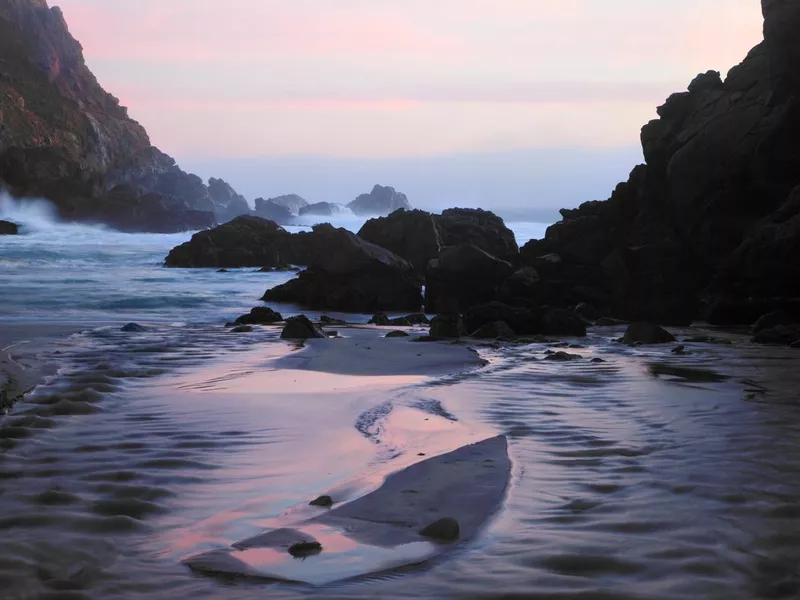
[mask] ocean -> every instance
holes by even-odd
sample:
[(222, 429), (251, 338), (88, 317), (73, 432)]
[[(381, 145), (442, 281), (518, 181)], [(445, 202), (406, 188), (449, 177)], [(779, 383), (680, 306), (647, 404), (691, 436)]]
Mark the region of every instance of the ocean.
[[(5, 599), (254, 598), (492, 598), (629, 600), (795, 598), (800, 592), (800, 411), (795, 349), (754, 347), (744, 334), (703, 330), (715, 343), (685, 342), (687, 354), (673, 354), (671, 345), (634, 348), (615, 343), (623, 328), (592, 328), (587, 339), (561, 339), (578, 358), (566, 363), (544, 360), (553, 343), (420, 344), (383, 338), (384, 329), (341, 328), (341, 337), (302, 347), (278, 339), (278, 329), (263, 326), (248, 334), (231, 334), (223, 324), (259, 304), (262, 292), (292, 275), (243, 271), (165, 269), (161, 264), (168, 250), (191, 235), (121, 234), (98, 227), (57, 223), (45, 206), (4, 206), (5, 214), (23, 224), (25, 236), (0, 238), (0, 329), (17, 365), (42, 372), (39, 384), (0, 419), (0, 596)], [(322, 586), (197, 574), (181, 561), (200, 552), (219, 549), (273, 527), (323, 492), (348, 503), (380, 485), (386, 476), (410, 464), (498, 435), (506, 437), (513, 471), (501, 505), (477, 537), (430, 561)], [(541, 223), (508, 223), (521, 243), (544, 232)], [(357, 543), (347, 556), (356, 567), (375, 559)], [(143, 332), (123, 333), (119, 326), (132, 320), (145, 326)], [(352, 323), (365, 323), (369, 315), (343, 315)], [(312, 558), (293, 567), (315, 569)], [(289, 316), (299, 307), (274, 306)], [(681, 340), (697, 330), (674, 330)], [(40, 337), (51, 325), (58, 336)]]

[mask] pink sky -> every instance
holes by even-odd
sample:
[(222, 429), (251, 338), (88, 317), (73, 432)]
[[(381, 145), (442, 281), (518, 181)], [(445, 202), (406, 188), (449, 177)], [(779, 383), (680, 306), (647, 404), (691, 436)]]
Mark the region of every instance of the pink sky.
[(601, 147), (637, 144), (639, 130), (669, 93), (683, 89), (696, 73), (714, 68), (725, 73), (761, 39), (760, 6), (752, 0), (385, 0), (138, 0), (131, 2), (100, 0), (58, 0), (75, 37), (83, 44), (87, 60), (102, 84), (129, 106), (131, 115), (146, 126), (155, 144), (180, 157), (274, 156), (304, 154), (352, 157), (400, 157), (558, 146)]

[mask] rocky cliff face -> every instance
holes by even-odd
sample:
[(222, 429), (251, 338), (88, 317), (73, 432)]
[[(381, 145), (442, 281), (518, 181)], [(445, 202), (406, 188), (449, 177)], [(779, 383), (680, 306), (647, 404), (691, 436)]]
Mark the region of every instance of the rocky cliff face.
[[(635, 168), (627, 182), (620, 185), (608, 201), (587, 203), (575, 210), (562, 210), (563, 220), (549, 229), (544, 240), (529, 243), (522, 252), (530, 266), (542, 266), (542, 256), (557, 255), (561, 262), (545, 281), (550, 302), (564, 304), (590, 302), (619, 317), (681, 323), (704, 317), (718, 320), (719, 305), (781, 305), (797, 294), (790, 273), (796, 273), (797, 255), (790, 256), (790, 248), (797, 248), (795, 217), (800, 207), (789, 195), (800, 183), (800, 32), (800, 0), (763, 0), (765, 40), (723, 79), (715, 71), (699, 75), (684, 92), (672, 95), (658, 110), (659, 118), (644, 126), (641, 137), (646, 163)], [(735, 310), (727, 310), (726, 321), (750, 321), (749, 313), (734, 317)], [(784, 260), (784, 267), (776, 269), (775, 260)], [(771, 277), (770, 286), (762, 280)]]
[(144, 128), (130, 117), (116, 98), (104, 91), (85, 64), (81, 46), (71, 35), (59, 8), (49, 8), (45, 0), (0, 0), (0, 182), (16, 196), (42, 196), (53, 201), (64, 218), (103, 222), (122, 229), (168, 231), (210, 226), (227, 207), (214, 202), (208, 189), (198, 177), (183, 172), (170, 157), (153, 147)]

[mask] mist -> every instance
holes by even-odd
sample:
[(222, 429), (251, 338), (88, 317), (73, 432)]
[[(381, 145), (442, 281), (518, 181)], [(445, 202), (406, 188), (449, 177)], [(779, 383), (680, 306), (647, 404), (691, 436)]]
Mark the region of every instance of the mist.
[(414, 207), (434, 211), (457, 206), (492, 210), (507, 220), (551, 223), (559, 220), (558, 209), (574, 207), (588, 200), (606, 199), (618, 182), (626, 180), (631, 169), (642, 161), (641, 148), (632, 146), (600, 149), (572, 148), (539, 148), (490, 153), (459, 154), (429, 157), (389, 158), (345, 158), (325, 156), (291, 156), (287, 157), (179, 159), (182, 167), (203, 177), (222, 177), (251, 202), (258, 197), (268, 198), (290, 193), (299, 194), (312, 203), (325, 201), (346, 204), (362, 193), (369, 192), (374, 184), (390, 185), (406, 194)]

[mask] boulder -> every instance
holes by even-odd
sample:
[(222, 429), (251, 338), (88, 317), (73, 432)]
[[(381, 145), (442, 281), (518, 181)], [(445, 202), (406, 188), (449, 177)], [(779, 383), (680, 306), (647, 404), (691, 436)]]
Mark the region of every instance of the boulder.
[(128, 323), (121, 328), (120, 331), (128, 333), (143, 332), (147, 331), (147, 328), (136, 323)]
[(333, 216), (347, 213), (346, 209), (342, 205), (326, 202), (318, 202), (320, 203), (310, 204), (299, 209), (299, 216)]
[(454, 246), (470, 244), (478, 247), (487, 253), (507, 262), (516, 263), (519, 258), (519, 250), (514, 233), (507, 227), (501, 218), (491, 212), (478, 209), (467, 209), (456, 208), (445, 210), (440, 216), (434, 217), (440, 233), (442, 246)]
[(405, 319), (412, 325), (429, 325), (430, 321), (426, 315), (422, 313), (413, 313), (406, 316)]
[(260, 217), (274, 222), (280, 225), (292, 224), (295, 216), (290, 209), (272, 200), (265, 200), (262, 198), (257, 198), (254, 203), (256, 215)]
[(789, 326), (798, 324), (798, 320), (786, 311), (784, 310), (777, 310), (764, 315), (758, 319), (751, 329), (751, 334), (756, 335), (765, 330), (774, 328), (780, 326)]
[(498, 291), (497, 296), (497, 300), (511, 304), (536, 304), (540, 303), (542, 297), (542, 293), (539, 274), (535, 268), (528, 266), (524, 266), (514, 272), (503, 282)]
[(362, 194), (346, 206), (356, 215), (359, 216), (369, 216), (388, 215), (400, 209), (409, 210), (412, 208), (407, 198), (404, 194), (397, 192), (394, 188), (375, 185), (370, 194)]
[(429, 261), (437, 257), (441, 249), (441, 242), (434, 216), (424, 211), (418, 210), (405, 210), (401, 209), (391, 213), (389, 216), (371, 219), (366, 222), (358, 233), (359, 237), (372, 243), (389, 250), (411, 263), (415, 270), (420, 276), (424, 276)]
[(320, 507), (329, 508), (334, 505), (333, 499), (327, 495), (323, 495), (311, 501), (308, 505)]
[(14, 223), (4, 220), (0, 220), (0, 235), (17, 235), (19, 231), (18, 226)]
[(472, 333), (471, 337), (482, 339), (512, 339), (516, 337), (515, 332), (503, 321), (494, 321), (483, 326), (476, 331)]
[(404, 331), (396, 330), (390, 332), (386, 334), (385, 338), (399, 338), (410, 337), (408, 333)]
[(513, 271), (512, 265), (486, 252), (472, 243), (445, 248), (435, 260), (430, 261), (426, 275), (426, 284), (425, 303), (427, 310), (440, 313), (460, 313), (475, 305), (491, 301), (495, 298), (498, 286), (509, 277)]
[(281, 314), (267, 307), (254, 307), (249, 314), (243, 315), (236, 319), (235, 324), (240, 325), (269, 324), (273, 324), (284, 320)]
[(300, 210), (301, 209), (309, 205), (308, 201), (296, 194), (289, 194), (271, 198), (265, 201), (288, 209), (292, 215), (298, 215)]
[(431, 326), (429, 336), (435, 339), (444, 339), (465, 337), (467, 334), (463, 321), (460, 315), (437, 315), (431, 322)]
[(571, 354), (561, 351), (548, 353), (544, 360), (558, 362), (569, 362), (582, 359), (583, 357), (579, 355)]
[(239, 325), (230, 329), (230, 333), (250, 333), (254, 331), (253, 327), (249, 325)]
[(504, 322), (518, 335), (558, 335), (577, 336), (581, 337), (586, 335), (586, 327), (585, 322), (572, 312), (548, 307), (526, 307), (510, 306), (496, 301), (485, 304), (474, 306), (464, 314), (465, 326), (472, 331), (476, 331), (488, 324), (500, 321)]
[(322, 545), (318, 542), (314, 541), (315, 542), (299, 542), (292, 545), (288, 550), (289, 554), (295, 558), (306, 558), (321, 553), (323, 549)]
[(669, 332), (657, 325), (645, 322), (638, 322), (630, 325), (621, 341), (629, 345), (635, 345), (639, 344), (644, 345), (664, 344), (676, 341), (676, 338)]
[(761, 330), (758, 334), (753, 337), (752, 341), (757, 344), (774, 345), (792, 345), (800, 341), (800, 324), (792, 325), (779, 325), (769, 328)]
[(420, 536), (433, 539), (437, 541), (446, 542), (452, 542), (458, 539), (460, 535), (460, 527), (458, 521), (452, 518), (442, 518), (428, 525), (419, 531)]
[(242, 216), (216, 228), (194, 234), (191, 240), (173, 249), (167, 257), (165, 263), (167, 267), (199, 268), (227, 268), (250, 267), (281, 266), (287, 263), (299, 263), (298, 257), (294, 250), (292, 236), (274, 222), (251, 216)]
[(327, 336), (321, 328), (313, 323), (304, 315), (297, 316), (286, 319), (286, 324), (281, 335), (281, 339), (297, 339), (302, 340), (316, 338), (327, 338)]
[(414, 309), (421, 305), (421, 288), (408, 262), (388, 251), (363, 240), (349, 231), (325, 224), (315, 226), (311, 233), (297, 234), (294, 244), (309, 266), (297, 279), (267, 291), (262, 300), (295, 303), (307, 307), (359, 312), (395, 309)]
[(208, 183), (208, 192), (211, 198), (216, 205), (215, 212), (218, 222), (223, 223), (227, 222), (239, 216), (251, 214), (250, 206), (244, 197), (236, 192), (228, 183), (221, 179), (211, 177)]
[(587, 331), (585, 321), (573, 312), (568, 310), (553, 308), (547, 308), (542, 315), (542, 328), (540, 333), (546, 335), (561, 335), (582, 337), (586, 336)]

